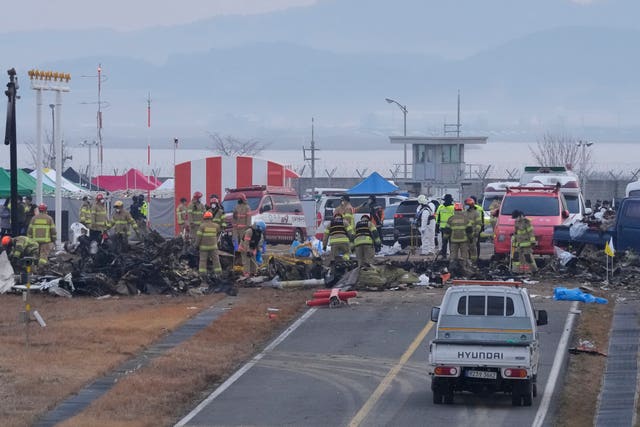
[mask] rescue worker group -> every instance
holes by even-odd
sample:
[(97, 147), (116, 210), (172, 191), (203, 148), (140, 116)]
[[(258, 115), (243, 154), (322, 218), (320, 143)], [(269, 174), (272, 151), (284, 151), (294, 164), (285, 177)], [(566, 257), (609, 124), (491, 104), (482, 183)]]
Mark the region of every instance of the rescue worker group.
[[(449, 258), (451, 270), (466, 276), (479, 258), (481, 238), (485, 229), (485, 213), (472, 195), (464, 203), (454, 202), (451, 194), (445, 194), (441, 203), (420, 194), (415, 217), (411, 219), (411, 227), (420, 231), (421, 254), (434, 256), (436, 260)], [(324, 231), (322, 246), (325, 253), (330, 246), (329, 262), (349, 260), (354, 251), (359, 267), (373, 264), (375, 254), (381, 250), (381, 231), (385, 213), (372, 195), (362, 206), (353, 208), (348, 195), (343, 195), (339, 206), (334, 209), (333, 218)], [(203, 194), (197, 190), (190, 201), (183, 197), (175, 212), (180, 236), (197, 250), (200, 258), (198, 270), (201, 275), (211, 274), (218, 278), (222, 273), (218, 249), (219, 236), (226, 230), (225, 213), (217, 195), (211, 195), (207, 205), (202, 203)], [(130, 210), (126, 211), (121, 200), (113, 202), (114, 211), (109, 218), (104, 196), (98, 193), (92, 205), (85, 195), (79, 214), (80, 222), (88, 232), (89, 239), (100, 243), (109, 238), (108, 231), (113, 229), (113, 243), (116, 250), (126, 252), (129, 248), (130, 228), (140, 239), (140, 231), (146, 232), (147, 204), (143, 196), (134, 196)], [(25, 213), (19, 236), (3, 235), (1, 242), (13, 264), (20, 265), (24, 258), (37, 259), (34, 271), (43, 270), (56, 240), (56, 229), (53, 219), (47, 213), (47, 206), (42, 203), (36, 207), (28, 196), (18, 207)], [(243, 277), (255, 275), (266, 249), (265, 235), (266, 225), (261, 219), (252, 223), (246, 196), (241, 193), (232, 215), (232, 239), (234, 251), (241, 253)], [(536, 243), (532, 225), (522, 212), (514, 210), (515, 227), (511, 268), (514, 273), (529, 273), (538, 270), (532, 252)], [(498, 206), (492, 204), (490, 220), (494, 226)], [(355, 213), (363, 213), (359, 220), (355, 223)], [(11, 209), (5, 203), (4, 212)]]
[[(1, 243), (14, 267), (20, 267), (25, 259), (35, 259), (33, 272), (42, 272), (48, 263), (48, 259), (56, 241), (56, 227), (53, 219), (47, 212), (47, 206), (44, 202), (36, 206), (32, 201), (32, 197), (26, 196), (24, 201), (20, 200), (18, 206), (18, 235), (14, 237), (10, 236), (11, 226), (3, 227)], [(125, 210), (123, 201), (118, 200), (113, 203), (113, 212), (109, 217), (104, 195), (99, 193), (96, 197), (94, 203), (90, 204), (87, 196), (83, 197), (83, 202), (78, 215), (84, 231), (91, 241), (102, 242), (109, 238), (107, 232), (113, 229), (114, 249), (120, 252), (126, 252), (129, 248), (130, 228), (140, 237), (139, 230), (146, 228), (146, 219), (148, 212), (148, 205), (143, 196), (134, 196), (129, 212)], [(11, 207), (9, 201), (2, 209), (2, 215), (10, 216)]]
[[(468, 275), (480, 256), (480, 242), (483, 237), (492, 237), (485, 234), (485, 219), (484, 210), (475, 197), (471, 196), (462, 203), (454, 202), (452, 194), (445, 194), (441, 203), (436, 200), (430, 200), (424, 195), (419, 195), (415, 217), (411, 219), (410, 227), (420, 231), (420, 239), (421, 255), (450, 260), (450, 269), (462, 275)], [(384, 212), (376, 202), (375, 196), (370, 196), (370, 202), (356, 208), (351, 205), (349, 196), (343, 195), (340, 204), (335, 210), (330, 225), (325, 229), (323, 243), (324, 251), (330, 244), (332, 260), (349, 260), (352, 249), (355, 251), (359, 266), (372, 264), (375, 253), (381, 250), (381, 230), (384, 218)], [(512, 215), (515, 220), (515, 227), (511, 268), (514, 273), (527, 274), (537, 270), (533, 254), (533, 249), (536, 243), (532, 225), (522, 212), (515, 210)], [(492, 229), (497, 221), (499, 201), (489, 206)], [(364, 211), (368, 211), (354, 224), (355, 213)]]

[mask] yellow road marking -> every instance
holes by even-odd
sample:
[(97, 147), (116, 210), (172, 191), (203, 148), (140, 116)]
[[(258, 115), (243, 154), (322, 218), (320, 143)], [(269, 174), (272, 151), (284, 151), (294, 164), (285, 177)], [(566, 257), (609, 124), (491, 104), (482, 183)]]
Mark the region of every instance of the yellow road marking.
[(368, 415), (374, 406), (386, 390), (402, 368), (417, 349), (420, 344), (434, 325), (434, 323), (430, 321), (424, 327), (409, 346), (396, 365), (392, 368), (362, 407), (354, 417), (349, 424), (349, 427), (356, 427), (360, 425)]

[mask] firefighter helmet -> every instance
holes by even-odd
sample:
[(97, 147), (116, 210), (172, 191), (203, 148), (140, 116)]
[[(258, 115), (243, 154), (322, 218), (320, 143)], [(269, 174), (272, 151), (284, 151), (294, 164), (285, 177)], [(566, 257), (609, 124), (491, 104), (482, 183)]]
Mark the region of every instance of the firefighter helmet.
[(47, 210), (47, 205), (43, 203), (42, 203), (38, 206), (38, 210), (42, 213), (45, 213)]
[(96, 195), (96, 201), (100, 201), (104, 199), (104, 197), (102, 193), (100, 193)]
[(260, 220), (256, 221), (254, 225), (255, 225), (256, 229), (261, 230), (259, 231), (264, 232), (266, 228), (266, 225), (264, 221)]
[(204, 195), (201, 192), (197, 191), (193, 193), (193, 199), (199, 199)]
[(465, 204), (469, 206), (475, 206), (475, 202), (473, 198), (470, 197), (465, 200)]
[(463, 209), (462, 204), (458, 202), (457, 201), (454, 205), (454, 211), (462, 211)]
[(213, 217), (213, 216), (212, 212), (208, 211), (206, 211), (203, 215), (203, 219), (212, 219)]
[(119, 200), (114, 203), (114, 207), (118, 208), (123, 206), (123, 202), (120, 200)]
[(1, 242), (2, 246), (6, 247), (10, 246), (12, 242), (12, 238), (10, 236), (6, 235), (4, 237), (3, 235)]
[(417, 199), (417, 202), (421, 205), (426, 205), (428, 202), (427, 197), (425, 195), (421, 194)]
[(213, 197), (210, 199), (210, 203), (211, 205), (215, 204), (219, 204), (219, 199), (215, 197)]

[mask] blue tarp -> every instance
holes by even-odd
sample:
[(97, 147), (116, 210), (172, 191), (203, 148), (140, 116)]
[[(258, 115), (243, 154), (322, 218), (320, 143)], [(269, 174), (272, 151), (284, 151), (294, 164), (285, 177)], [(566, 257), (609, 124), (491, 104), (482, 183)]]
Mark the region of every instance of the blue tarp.
[(346, 193), (351, 195), (358, 194), (386, 194), (395, 192), (400, 188), (388, 181), (375, 171), (371, 175), (347, 191)]

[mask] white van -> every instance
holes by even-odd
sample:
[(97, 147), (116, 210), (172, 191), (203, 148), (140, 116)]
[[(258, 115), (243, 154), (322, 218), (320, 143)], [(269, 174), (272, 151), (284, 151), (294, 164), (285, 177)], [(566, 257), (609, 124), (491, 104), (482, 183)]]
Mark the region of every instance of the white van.
[(513, 181), (507, 181), (503, 182), (492, 182), (487, 184), (484, 190), (482, 202), (482, 206), (484, 213), (484, 219), (485, 229), (483, 233), (489, 237), (493, 232), (493, 229), (491, 221), (491, 216), (490, 207), (494, 201), (497, 201), (499, 206), (506, 192), (508, 187), (515, 187), (519, 186), (519, 182)]
[(626, 197), (640, 197), (640, 181), (635, 181), (628, 184), (627, 184), (625, 193)]
[(570, 215), (567, 223), (571, 224), (575, 222), (580, 221), (586, 216), (591, 215), (592, 209), (586, 207), (577, 176), (573, 172), (565, 175), (538, 175), (532, 177), (531, 183), (541, 184), (545, 186), (559, 186), (560, 192), (564, 195)]

